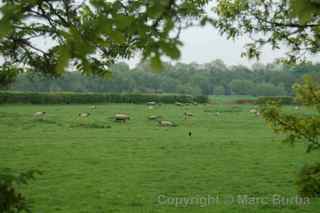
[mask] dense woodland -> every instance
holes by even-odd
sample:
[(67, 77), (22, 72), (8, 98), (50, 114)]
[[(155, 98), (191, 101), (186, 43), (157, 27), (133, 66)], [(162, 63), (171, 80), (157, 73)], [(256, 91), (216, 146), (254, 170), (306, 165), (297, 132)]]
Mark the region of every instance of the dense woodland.
[(227, 66), (220, 60), (216, 60), (206, 64), (198, 64), (194, 63), (188, 64), (179, 63), (175, 64), (166, 64), (161, 72), (152, 71), (152, 68), (146, 63), (138, 65), (131, 70), (126, 63), (118, 63), (112, 67), (112, 77), (108, 79), (92, 76), (84, 76), (77, 72), (66, 72), (62, 78), (54, 79), (29, 73), (21, 74), (13, 85), (10, 86), (10, 90), (20, 91), (43, 92), (57, 92), (61, 91), (84, 92), (102, 92), (119, 93), (123, 92), (162, 93), (176, 93), (196, 95), (242, 95), (265, 96), (283, 96), (292, 94), (292, 86), (295, 82), (300, 81), (303, 75), (309, 74), (319, 78), (320, 64), (306, 64), (298, 66), (279, 65), (275, 63), (266, 65), (262, 64), (255, 64), (250, 67), (241, 65), (231, 66)]

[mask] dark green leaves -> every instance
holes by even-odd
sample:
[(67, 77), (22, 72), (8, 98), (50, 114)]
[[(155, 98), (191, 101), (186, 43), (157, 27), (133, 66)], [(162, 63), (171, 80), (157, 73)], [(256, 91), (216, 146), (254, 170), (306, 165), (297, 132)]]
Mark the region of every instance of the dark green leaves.
[(320, 4), (315, 1), (311, 0), (290, 0), (290, 11), (292, 16), (294, 16), (298, 17), (301, 23), (301, 24), (305, 24), (311, 21), (311, 19), (318, 15), (319, 17), (320, 13)]
[(0, 20), (0, 38), (5, 36), (10, 33), (13, 29), (13, 22), (19, 18), (21, 17), (20, 11), (18, 5), (8, 4), (6, 4), (0, 8), (0, 14), (2, 14), (2, 16)]
[(57, 73), (61, 74), (67, 67), (69, 63), (70, 57), (70, 50), (68, 46), (67, 45), (63, 45), (59, 47), (58, 46), (57, 53), (57, 63), (56, 68), (55, 68)]
[(160, 45), (160, 47), (166, 55), (173, 59), (179, 59), (180, 57), (180, 51), (177, 46), (178, 45), (172, 42), (168, 43), (164, 42), (161, 42)]
[(320, 3), (316, 0), (265, 0), (261, 1), (233, 0), (219, 0), (214, 9), (217, 15), (214, 19), (210, 21), (219, 31), (222, 35), (226, 35), (230, 39), (235, 39), (244, 35), (249, 36), (250, 41), (243, 56), (251, 58), (259, 56), (261, 50), (264, 46), (269, 45), (274, 49), (278, 49), (285, 44), (288, 48), (285, 58), (282, 59), (282, 62), (293, 63), (300, 63), (308, 60), (308, 53), (315, 54), (320, 52), (319, 42), (320, 40), (319, 32), (320, 22)]
[[(208, 2), (203, 0), (187, 1), (166, 0), (160, 1), (156, 0), (144, 1), (146, 0), (128, 1), (117, 0), (113, 1), (98, 0), (82, 1), (66, 1), (62, 0), (52, 1), (26, 0), (24, 1), (5, 1), (0, 9), (3, 16), (0, 20), (0, 39), (1, 57), (16, 67), (30, 67), (31, 70), (56, 76), (60, 76), (69, 67), (78, 69), (84, 74), (95, 74), (110, 77), (109, 66), (119, 59), (123, 58), (128, 59), (137, 52), (142, 52), (143, 59), (148, 60), (156, 67), (161, 67), (161, 56), (164, 55), (177, 60), (180, 56), (179, 48), (181, 45), (177, 28), (183, 28), (187, 18), (188, 23), (197, 22), (204, 16), (203, 10)], [(49, 48), (37, 45), (33, 38), (50, 43)], [(72, 67), (67, 65), (76, 64)]]
[(41, 174), (41, 172), (37, 170), (32, 170), (18, 174), (14, 173), (12, 170), (8, 169), (1, 169), (0, 172), (0, 212), (8, 213), (15, 212), (31, 212), (30, 204), (24, 196), (19, 192), (17, 188), (18, 186), (28, 184), (29, 182), (30, 181), (35, 179), (35, 175), (40, 174)]

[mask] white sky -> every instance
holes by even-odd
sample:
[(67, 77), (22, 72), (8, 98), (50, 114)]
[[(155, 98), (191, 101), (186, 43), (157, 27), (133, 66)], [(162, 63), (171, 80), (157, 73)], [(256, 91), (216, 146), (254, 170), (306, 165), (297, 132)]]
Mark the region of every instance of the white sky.
[[(201, 64), (210, 62), (216, 59), (221, 59), (228, 65), (237, 65), (235, 64), (251, 65), (257, 62), (256, 60), (249, 60), (240, 56), (244, 49), (244, 45), (250, 41), (248, 38), (238, 38), (235, 41), (226, 39), (226, 37), (219, 34), (216, 29), (211, 26), (207, 26), (205, 27), (194, 27), (186, 30), (181, 34), (181, 38), (184, 44), (181, 50), (182, 55), (179, 62), (188, 63), (195, 62)], [(284, 50), (282, 51), (279, 50), (275, 51), (270, 48), (265, 48), (262, 54), (259, 62), (263, 63), (267, 63), (272, 62), (277, 58), (284, 56)], [(128, 61), (129, 65), (133, 66), (140, 61), (138, 57)]]
[[(244, 50), (244, 45), (250, 40), (246, 38), (239, 38), (235, 41), (227, 40), (226, 37), (222, 37), (212, 26), (207, 26), (205, 27), (194, 27), (186, 30), (182, 32), (181, 37), (184, 44), (181, 50), (182, 55), (179, 62), (188, 63), (195, 62), (200, 64), (210, 62), (216, 59), (221, 59), (228, 65), (237, 65), (235, 64), (251, 65), (257, 61), (253, 60), (249, 60), (241, 57), (241, 54)], [(280, 51), (274, 51), (270, 48), (265, 48), (259, 62), (264, 63), (268, 63), (272, 62), (277, 58), (283, 56), (284, 50)], [(132, 67), (141, 61), (138, 56), (126, 62)], [(49, 45), (47, 41), (40, 41), (36, 43), (41, 47), (45, 47)], [(320, 62), (320, 56), (316, 57), (312, 57), (312, 61)], [(210, 9), (213, 4), (212, 2), (208, 8), (208, 12), (210, 12)], [(0, 0), (0, 6), (2, 1)]]

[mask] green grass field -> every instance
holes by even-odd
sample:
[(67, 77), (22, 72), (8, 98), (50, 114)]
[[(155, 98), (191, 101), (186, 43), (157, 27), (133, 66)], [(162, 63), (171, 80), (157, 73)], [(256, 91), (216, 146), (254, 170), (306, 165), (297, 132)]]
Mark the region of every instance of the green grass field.
[[(314, 213), (319, 211), (320, 200), (312, 200), (310, 204), (301, 205), (291, 202), (279, 205), (271, 199), (276, 195), (293, 200), (297, 193), (295, 179), (298, 171), (304, 164), (319, 161), (318, 152), (306, 154), (304, 145), (291, 146), (281, 143), (281, 137), (272, 133), (262, 119), (249, 113), (252, 106), (216, 105), (179, 107), (172, 105), (163, 105), (152, 110), (143, 105), (109, 104), (111, 105), (98, 105), (96, 110), (91, 110), (88, 105), (58, 105), (54, 106), (26, 105), (0, 105), (0, 167), (11, 168), (17, 171), (25, 171), (29, 169), (39, 169), (43, 171), (42, 175), (21, 190), (32, 200), (35, 213), (50, 213), (57, 212), (74, 213), (97, 212), (146, 213), (191, 212), (226, 213), (240, 212), (255, 213), (266, 212), (297, 213), (305, 212)], [(147, 119), (151, 114), (160, 115), (177, 123), (179, 127), (165, 128), (159, 127), (156, 123)], [(127, 124), (115, 123), (109, 118), (114, 114), (119, 112), (130, 113), (131, 119)], [(33, 112), (45, 111), (49, 114), (43, 121), (33, 118)], [(261, 199), (251, 203), (243, 203), (238, 199), (231, 202), (230, 198), (242, 198), (246, 197)], [(91, 111), (93, 115), (88, 118), (79, 118), (77, 113)], [(186, 110), (195, 114), (191, 119), (185, 120), (183, 114)], [(188, 205), (176, 205), (174, 201), (181, 202), (182, 198), (191, 200)], [(190, 130), (193, 136), (187, 135)], [(220, 116), (215, 115), (220, 111)], [(204, 201), (209, 196), (210, 200)]]

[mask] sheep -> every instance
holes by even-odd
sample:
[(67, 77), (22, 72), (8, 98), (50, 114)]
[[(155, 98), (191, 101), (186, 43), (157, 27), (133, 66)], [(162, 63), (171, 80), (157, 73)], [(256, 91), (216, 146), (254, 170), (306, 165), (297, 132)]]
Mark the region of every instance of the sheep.
[(176, 102), (175, 105), (178, 106), (182, 106), (184, 105), (180, 102)]
[(46, 114), (46, 112), (36, 112), (32, 115), (37, 116), (42, 116)]
[(95, 105), (92, 106), (90, 106), (90, 110), (91, 108), (92, 110), (97, 108), (96, 107)]
[(300, 109), (299, 106), (295, 106), (295, 110), (299, 110)]
[(115, 114), (114, 119), (116, 121), (124, 122), (124, 123), (128, 120), (130, 120), (130, 118), (128, 114), (124, 114), (118, 113), (120, 114)]
[(172, 127), (176, 126), (176, 124), (170, 121), (161, 120), (159, 121), (158, 122), (161, 127)]
[(188, 112), (184, 112), (184, 118), (187, 119), (188, 117), (192, 117), (194, 115), (192, 113)]
[(43, 117), (48, 113), (44, 112), (36, 112), (32, 115), (36, 118), (40, 118), (43, 119)]
[(253, 113), (257, 113), (257, 110), (256, 109), (252, 109), (248, 112)]
[(187, 117), (192, 117), (194, 115), (190, 112), (184, 112), (184, 115)]
[(157, 120), (161, 118), (161, 116), (153, 115), (152, 115), (147, 118), (150, 120)]
[(262, 114), (260, 112), (256, 112), (256, 116), (258, 117)]
[(155, 101), (151, 101), (146, 103), (148, 104), (146, 105), (151, 106), (155, 106), (157, 103)]
[(81, 117), (86, 118), (84, 117), (88, 117), (92, 114), (85, 112), (83, 113), (79, 113), (78, 116)]
[(153, 110), (155, 108), (152, 106), (148, 106), (149, 111), (150, 110)]
[(216, 112), (215, 114), (216, 116), (220, 116), (222, 114), (220, 112)]

